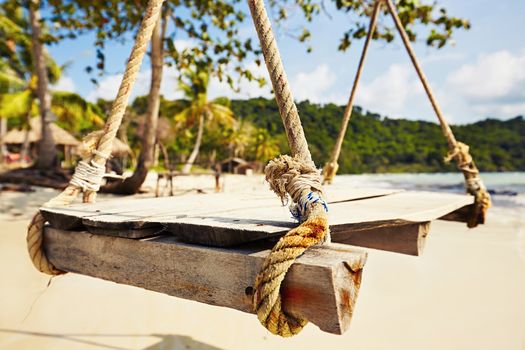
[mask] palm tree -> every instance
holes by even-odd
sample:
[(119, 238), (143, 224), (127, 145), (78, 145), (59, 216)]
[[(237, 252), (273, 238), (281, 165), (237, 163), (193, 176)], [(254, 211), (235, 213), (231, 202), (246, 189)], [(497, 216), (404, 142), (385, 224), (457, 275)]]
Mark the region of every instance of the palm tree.
[[(52, 91), (51, 112), (57, 117), (57, 123), (61, 125), (66, 130), (74, 134), (80, 135), (94, 128), (101, 128), (104, 124), (104, 120), (103, 113), (98, 106), (86, 101), (80, 96), (74, 93), (61, 91)], [(36, 93), (36, 78), (32, 78), (27, 86), (22, 90), (0, 95), (0, 114), (3, 118), (10, 119), (18, 119), (20, 124), (28, 131), (29, 125), (29, 121), (31, 118), (39, 115), (38, 105)]]
[(163, 16), (159, 19), (154, 28), (151, 39), (151, 82), (147, 102), (147, 108), (142, 136), (142, 143), (136, 168), (132, 175), (121, 182), (116, 181), (108, 184), (102, 190), (106, 192), (125, 194), (134, 194), (139, 191), (146, 178), (150, 168), (154, 165), (155, 157), (154, 151), (157, 138), (157, 127), (159, 116), (160, 101), (161, 97), (160, 92), (164, 63), (164, 42), (166, 34), (167, 26), (170, 15), (170, 11), (166, 10)]
[(228, 148), (231, 150), (230, 156), (235, 157), (239, 157), (244, 158), (248, 147), (249, 147), (250, 143), (254, 136), (256, 130), (252, 123), (242, 120), (240, 122), (236, 122), (232, 129), (231, 133), (229, 136)]
[(207, 96), (209, 79), (209, 70), (196, 68), (185, 71), (182, 80), (179, 85), (185, 96), (190, 102), (190, 105), (174, 116), (175, 120), (178, 124), (184, 123), (190, 127), (197, 124), (197, 132), (193, 148), (182, 170), (183, 173), (189, 173), (199, 153), (204, 131), (205, 123), (212, 127), (216, 127), (220, 125), (232, 125), (236, 122), (232, 111), (223, 98), (219, 98), (209, 101)]
[(42, 34), (40, 8), (40, 0), (28, 0), (29, 13), (31, 30), (31, 42), (34, 74), (37, 78), (37, 87), (36, 92), (39, 102), (39, 110), (41, 119), (42, 131), (42, 137), (39, 143), (38, 159), (36, 167), (43, 170), (51, 168), (55, 162), (56, 158), (56, 150), (55, 143), (52, 137), (50, 125), (54, 121), (51, 112), (51, 95), (48, 87), (49, 81), (46, 60), (47, 56), (42, 41)]
[[(4, 60), (0, 60), (0, 102), (4, 95), (22, 90), (25, 86), (25, 82), (17, 77), (16, 73), (6, 64)], [(5, 135), (7, 132), (7, 116), (0, 112), (0, 163), (3, 162), (6, 150), (5, 151), (4, 140)], [(2, 103), (0, 107), (4, 106)]]
[[(0, 54), (2, 74), (0, 85), (7, 83), (18, 85), (17, 89), (9, 91), (10, 95), (2, 94), (3, 102), (1, 116), (5, 119), (11, 113), (16, 114), (19, 110), (31, 111), (36, 97), (39, 101), (40, 115), (42, 119), (42, 137), (39, 147), (39, 159), (38, 168), (43, 169), (50, 169), (56, 158), (56, 151), (50, 130), (51, 116), (51, 96), (48, 89), (48, 83), (56, 82), (60, 76), (61, 69), (47, 54), (42, 44), (42, 33), (40, 13), (39, 9), (40, 5), (40, 0), (29, 0), (24, 3), (29, 11), (29, 20), (24, 14), (24, 10), (18, 1), (4, 1), (0, 6)], [(29, 112), (25, 116), (26, 120), (29, 116)]]
[(261, 128), (257, 128), (254, 139), (254, 152), (256, 160), (260, 161), (265, 163), (277, 156), (280, 153), (279, 142), (271, 136), (267, 129)]

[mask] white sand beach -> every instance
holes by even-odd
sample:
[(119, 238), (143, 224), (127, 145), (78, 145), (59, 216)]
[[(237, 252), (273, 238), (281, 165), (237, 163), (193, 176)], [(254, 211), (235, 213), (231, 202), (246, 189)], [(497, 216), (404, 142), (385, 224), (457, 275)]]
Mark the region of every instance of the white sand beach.
[[(402, 349), (525, 349), (525, 216), (522, 208), (496, 206), (490, 210), (487, 224), (472, 230), (459, 223), (439, 221), (433, 223), (423, 256), (417, 257), (371, 250), (365, 267), (361, 289), (351, 327), (343, 336), (336, 336), (321, 332), (315, 325), (308, 325), (302, 333), (290, 339), (283, 339), (272, 335), (261, 326), (255, 316), (226, 308), (214, 307), (132, 287), (70, 273), (52, 279), (36, 271), (28, 258), (25, 245), (25, 229), (36, 208), (57, 193), (52, 190), (38, 189), (33, 193), (0, 192), (0, 349)], [(247, 177), (225, 177), (225, 191), (267, 191), (260, 176)], [(213, 180), (209, 176), (177, 178), (177, 188), (182, 190), (200, 188), (212, 191)], [(109, 198), (102, 194), (100, 201)]]

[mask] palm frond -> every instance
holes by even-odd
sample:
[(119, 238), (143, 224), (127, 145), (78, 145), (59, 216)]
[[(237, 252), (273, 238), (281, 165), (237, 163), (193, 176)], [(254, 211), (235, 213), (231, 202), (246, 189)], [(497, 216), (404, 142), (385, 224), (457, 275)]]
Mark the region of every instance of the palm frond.
[(103, 114), (99, 107), (88, 102), (79, 95), (71, 92), (55, 91), (52, 94), (52, 111), (57, 116), (59, 124), (69, 131), (75, 133), (79, 133), (84, 130), (102, 126), (104, 122)]
[(5, 93), (10, 93), (19, 91), (23, 90), (26, 86), (26, 82), (18, 77), (16, 73), (9, 67), (0, 65), (0, 94)]
[(29, 112), (33, 112), (33, 104), (36, 105), (36, 103), (30, 90), (24, 90), (24, 91), (12, 93), (4, 94), (0, 97), (0, 117), (5, 118), (25, 118)]
[(213, 103), (209, 103), (209, 107), (211, 114), (212, 117), (217, 123), (230, 126), (234, 125), (236, 121), (234, 115), (233, 111), (228, 107), (219, 104)]

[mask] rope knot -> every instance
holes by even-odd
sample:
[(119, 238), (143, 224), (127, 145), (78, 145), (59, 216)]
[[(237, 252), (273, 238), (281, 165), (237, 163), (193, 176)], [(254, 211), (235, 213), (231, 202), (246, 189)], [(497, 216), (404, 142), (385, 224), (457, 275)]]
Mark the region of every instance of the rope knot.
[(472, 167), (473, 159), (469, 151), (469, 146), (466, 144), (458, 141), (456, 147), (445, 156), (444, 161), (448, 164), (452, 159), (456, 159), (457, 166), (461, 171), (474, 173), (478, 170)]
[(334, 178), (339, 168), (339, 166), (337, 162), (332, 162), (332, 161), (326, 163), (323, 169), (323, 184), (332, 184)]
[(291, 157), (287, 155), (281, 155), (268, 163), (265, 169), (265, 178), (269, 183), (271, 188), (280, 198), (284, 206), (288, 201), (289, 196), (293, 202), (290, 206), (290, 211), (294, 217), (300, 222), (304, 221), (318, 210), (322, 209), (324, 213), (328, 212), (328, 207), (326, 202), (323, 198), (321, 179), (320, 172), (313, 166), (304, 163), (296, 157)]
[(463, 173), (465, 178), (465, 184), (466, 192), (474, 197), (475, 199), (474, 205), (467, 223), (467, 227), (475, 227), (479, 223), (485, 223), (486, 212), (491, 205), (491, 198), (482, 180), (479, 175), (479, 171), (475, 165), (469, 151), (469, 146), (461, 142), (457, 142), (456, 147), (445, 156), (445, 162), (449, 162), (453, 159), (456, 160), (457, 166)]

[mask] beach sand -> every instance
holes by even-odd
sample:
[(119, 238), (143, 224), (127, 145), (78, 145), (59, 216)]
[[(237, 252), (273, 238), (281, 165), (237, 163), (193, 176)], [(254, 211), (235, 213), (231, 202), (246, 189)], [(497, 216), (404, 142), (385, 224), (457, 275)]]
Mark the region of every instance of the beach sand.
[[(0, 192), (0, 349), (399, 349), (525, 349), (525, 218), (521, 210), (495, 207), (490, 211), (487, 224), (472, 231), (459, 223), (438, 221), (433, 223), (423, 256), (415, 257), (370, 250), (359, 297), (350, 329), (342, 337), (323, 333), (315, 325), (308, 325), (302, 333), (290, 339), (283, 339), (269, 334), (258, 322), (256, 316), (225, 308), (214, 307), (132, 287), (121, 285), (71, 273), (51, 279), (34, 269), (27, 255), (25, 244), (25, 231), (29, 218), (37, 207), (55, 194), (52, 190), (41, 189), (33, 193)], [(226, 177), (226, 189), (242, 191), (265, 189), (260, 177), (243, 178)], [(189, 188), (212, 187), (211, 177), (187, 177), (179, 181), (177, 186)]]

